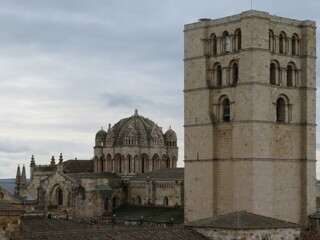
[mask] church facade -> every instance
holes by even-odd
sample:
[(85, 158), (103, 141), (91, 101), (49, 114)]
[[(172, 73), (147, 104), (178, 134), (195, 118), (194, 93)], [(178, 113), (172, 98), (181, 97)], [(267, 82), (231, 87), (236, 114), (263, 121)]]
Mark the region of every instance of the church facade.
[(185, 110), (185, 191), (185, 221), (191, 221), (239, 211), (247, 211), (274, 218), (306, 225), (308, 215), (315, 212), (315, 186), (316, 182), (315, 167), (316, 162), (315, 151), (316, 146), (315, 137), (316, 120), (315, 116), (316, 88), (315, 62), (316, 58), (316, 27), (314, 21), (301, 21), (272, 16), (265, 12), (251, 10), (240, 14), (219, 19), (202, 19), (198, 22), (186, 25), (184, 31), (185, 46), (184, 67), (185, 71), (184, 88)]

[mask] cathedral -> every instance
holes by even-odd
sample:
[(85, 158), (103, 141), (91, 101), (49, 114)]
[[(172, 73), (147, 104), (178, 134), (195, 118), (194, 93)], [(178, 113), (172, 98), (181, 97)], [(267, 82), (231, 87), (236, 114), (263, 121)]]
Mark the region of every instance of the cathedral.
[(184, 170), (177, 167), (178, 151), (176, 134), (170, 127), (164, 134), (161, 128), (151, 120), (141, 116), (136, 109), (134, 115), (121, 120), (113, 126), (109, 125), (108, 131), (102, 129), (95, 134), (94, 157), (90, 160), (72, 160), (64, 161), (61, 153), (57, 163), (53, 155), (49, 165), (37, 165), (32, 155), (30, 166), (30, 183), (27, 183), (24, 165), (21, 173), (19, 166), (17, 170), (16, 187), (10, 189), (3, 186), (1, 192), (6, 195), (6, 199), (13, 198), (19, 198), (25, 205), (28, 212), (40, 211), (48, 213), (52, 216), (85, 217), (94, 217), (111, 215), (117, 207), (127, 204), (145, 206), (172, 207), (182, 207), (184, 199), (183, 195), (184, 183)]

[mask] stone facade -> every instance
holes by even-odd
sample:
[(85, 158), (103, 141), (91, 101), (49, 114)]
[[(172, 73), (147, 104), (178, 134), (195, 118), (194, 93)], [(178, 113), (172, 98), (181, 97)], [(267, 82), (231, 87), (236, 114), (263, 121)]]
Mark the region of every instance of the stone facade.
[(139, 175), (131, 179), (130, 180), (128, 189), (130, 198), (127, 199), (130, 204), (137, 205), (162, 206), (167, 207), (178, 207), (184, 205), (184, 186), (183, 182), (184, 176), (183, 177), (184, 169), (182, 168), (169, 168), (165, 169), (157, 170), (153, 172)]
[(21, 234), (20, 233), (20, 227), (21, 215), (23, 214), (23, 210), (10, 204), (0, 201), (0, 239), (3, 240), (7, 240), (12, 236)]
[(272, 16), (267, 13), (251, 10), (237, 15), (214, 20), (202, 19), (198, 22), (186, 25), (184, 31), (185, 37), (184, 60), (185, 78), (184, 82), (185, 122), (185, 221), (190, 221), (236, 211), (244, 210), (301, 224), (306, 225), (308, 215), (315, 211), (315, 185), (316, 181), (315, 168), (315, 103), (316, 81), (315, 68), (316, 52), (315, 21), (301, 21)]

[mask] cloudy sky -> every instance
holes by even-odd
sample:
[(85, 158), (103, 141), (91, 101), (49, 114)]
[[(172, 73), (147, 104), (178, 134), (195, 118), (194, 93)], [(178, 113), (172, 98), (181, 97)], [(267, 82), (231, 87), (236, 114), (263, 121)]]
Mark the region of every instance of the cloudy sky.
[[(183, 166), (183, 25), (194, 22), (201, 18), (218, 18), (239, 13), (250, 9), (250, 0), (199, 0), (165, 0), (161, 1), (149, 0), (30, 0), (26, 1), (0, 0), (0, 178), (14, 177), (17, 164), (28, 164), (33, 153), (37, 164), (48, 164), (52, 155), (56, 157), (62, 152), (65, 160), (73, 158), (84, 159), (92, 158), (95, 133), (103, 126), (107, 129), (108, 123), (114, 124), (120, 119), (132, 115), (136, 107), (140, 114), (153, 120), (166, 130), (170, 125), (177, 132), (180, 150), (179, 155), (179, 166)], [(253, 0), (253, 8), (288, 18), (319, 20), (320, 1), (315, 0), (273, 0), (267, 1)]]

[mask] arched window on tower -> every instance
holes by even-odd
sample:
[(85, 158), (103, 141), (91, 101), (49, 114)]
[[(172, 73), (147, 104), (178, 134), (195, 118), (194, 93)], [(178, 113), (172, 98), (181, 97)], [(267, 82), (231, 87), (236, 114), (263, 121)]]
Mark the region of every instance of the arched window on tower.
[(299, 42), (298, 40), (299, 38), (297, 34), (293, 34), (291, 41), (291, 45), (292, 49), (291, 48), (292, 52), (292, 55), (298, 55), (298, 46)]
[(211, 53), (212, 55), (216, 55), (217, 53), (217, 38), (215, 34), (211, 34), (210, 40), (211, 42)]
[(240, 50), (241, 48), (242, 41), (241, 39), (242, 35), (241, 37), (241, 31), (242, 30), (238, 29), (235, 31), (236, 41), (236, 45), (235, 43), (236, 49), (236, 50)]
[(288, 65), (287, 68), (287, 86), (293, 86), (293, 69), (291, 65)]
[(284, 32), (281, 32), (279, 36), (279, 52), (281, 53), (285, 53), (286, 51), (286, 36)]
[(270, 63), (270, 84), (275, 85), (279, 82), (278, 78), (279, 76), (278, 72), (279, 70), (279, 66), (278, 62), (274, 60), (274, 61)]
[(230, 36), (228, 32), (226, 30), (223, 34), (223, 41), (224, 53), (226, 53), (230, 52), (231, 46)]
[(236, 85), (238, 81), (238, 65), (237, 63), (233, 63), (232, 66), (232, 85)]
[(274, 52), (274, 34), (272, 30), (269, 30), (269, 48), (271, 52)]
[(220, 64), (218, 63), (216, 63), (214, 68), (215, 70), (216, 85), (218, 86), (222, 86), (222, 69)]
[(228, 98), (225, 98), (222, 102), (222, 118), (223, 122), (230, 122), (230, 102)]
[(279, 122), (285, 122), (286, 117), (285, 114), (286, 116), (285, 105), (286, 107), (285, 100), (281, 97), (280, 96), (277, 100), (276, 105), (276, 120)]

